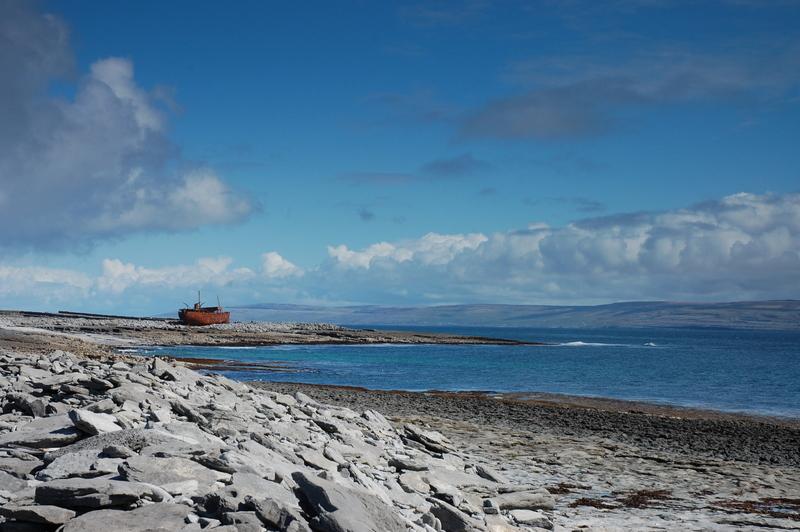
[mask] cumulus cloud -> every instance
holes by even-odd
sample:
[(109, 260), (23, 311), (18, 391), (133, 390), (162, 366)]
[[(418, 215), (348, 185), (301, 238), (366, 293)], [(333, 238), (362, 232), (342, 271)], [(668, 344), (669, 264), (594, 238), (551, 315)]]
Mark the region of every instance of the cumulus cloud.
[(262, 254), (260, 265), (253, 269), (237, 267), (226, 257), (200, 259), (193, 264), (151, 268), (112, 259), (103, 261), (102, 274), (95, 279), (71, 270), (0, 266), (0, 295), (37, 294), (41, 298), (50, 292), (93, 298), (146, 294), (157, 299), (172, 290), (177, 293), (200, 287), (224, 287), (225, 297), (245, 303), (266, 300), (355, 302), (385, 304), (420, 304), (442, 302), (585, 303), (647, 299), (686, 300), (783, 299), (800, 297), (800, 194), (764, 195), (741, 193), (685, 208), (658, 212), (627, 213), (583, 219), (559, 228), (535, 222), (522, 229), (488, 234), (478, 233), (451, 234), (429, 233), (419, 238), (391, 242), (385, 241), (354, 249), (343, 244), (328, 246), (328, 259), (315, 267), (302, 269), (275, 251)]
[(450, 235), (429, 234), (419, 239), (396, 243), (382, 242), (354, 251), (343, 245), (328, 248), (332, 263), (326, 272), (347, 271), (349, 279), (360, 279), (358, 286), (367, 297), (403, 297), (417, 302), (439, 298), (451, 301), (603, 301), (625, 299), (724, 299), (798, 296), (800, 283), (800, 194), (758, 195), (744, 193), (680, 210), (589, 218), (560, 228), (535, 223), (521, 230), (490, 234)]
[(99, 291), (119, 294), (132, 287), (143, 288), (170, 288), (213, 286), (223, 286), (252, 279), (256, 275), (250, 268), (231, 268), (234, 259), (227, 257), (199, 258), (194, 264), (149, 268), (129, 263), (125, 263), (118, 259), (105, 259), (102, 263), (102, 274), (96, 281), (96, 286)]
[(276, 252), (267, 252), (262, 255), (262, 272), (263, 276), (269, 279), (280, 279), (289, 277), (300, 276), (303, 274), (303, 270), (284, 258)]
[(74, 72), (66, 25), (55, 16), (34, 11), (32, 3), (11, 1), (0, 3), (0, 101), (3, 118), (0, 127), (0, 240), (6, 246), (35, 247), (66, 247), (143, 231), (170, 231), (192, 229), (205, 224), (232, 223), (243, 219), (255, 208), (252, 202), (238, 195), (210, 168), (179, 169), (189, 166), (179, 158), (179, 149), (167, 138), (168, 115), (159, 107), (156, 97), (137, 84), (132, 61), (122, 58), (106, 58), (94, 62), (87, 73), (78, 75), (73, 96), (60, 98), (47, 92), (51, 83)]

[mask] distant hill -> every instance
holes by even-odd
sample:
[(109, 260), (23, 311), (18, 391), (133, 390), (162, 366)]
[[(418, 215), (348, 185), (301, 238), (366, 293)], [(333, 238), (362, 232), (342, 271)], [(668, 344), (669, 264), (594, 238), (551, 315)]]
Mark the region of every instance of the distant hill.
[(274, 321), (323, 322), (352, 325), (441, 326), (544, 327), (594, 328), (611, 327), (704, 327), (773, 330), (800, 330), (800, 300), (777, 300), (721, 303), (640, 302), (629, 302), (590, 306), (504, 305), (494, 304), (480, 304), (415, 307), (357, 306), (334, 307), (280, 304), (257, 304), (230, 308), (234, 321)]

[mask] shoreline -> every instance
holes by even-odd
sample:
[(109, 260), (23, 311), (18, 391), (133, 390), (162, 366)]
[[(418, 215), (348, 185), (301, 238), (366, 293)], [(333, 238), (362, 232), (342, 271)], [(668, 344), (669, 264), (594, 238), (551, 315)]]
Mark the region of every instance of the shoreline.
[[(118, 457), (116, 448), (88, 450), (79, 442), (60, 452), (75, 453), (63, 474), (76, 480), (59, 480), (50, 461), (59, 455), (30, 449), (23, 464), (35, 469), (19, 469), (20, 447), (0, 451), (0, 478), (16, 483), (12, 492), (0, 490), (0, 507), (7, 498), (17, 506), (6, 514), (24, 521), (27, 515), (17, 508), (46, 503), (40, 479), (72, 490), (70, 482), (84, 482), (103, 493), (115, 483), (146, 482), (145, 473), (180, 496), (193, 496), (191, 507), (172, 503), (169, 495), (132, 492), (133, 498), (162, 498), (162, 507), (191, 513), (195, 516), (233, 522), (258, 516), (258, 499), (226, 508), (202, 504), (205, 497), (249, 488), (236, 479), (256, 463), (264, 469), (253, 497), (261, 497), (268, 486), (287, 499), (291, 518), (302, 524), (321, 511), (309, 506), (302, 487), (290, 483), (296, 471), (313, 480), (321, 471), (336, 482), (325, 487), (348, 486), (379, 495), (388, 506), (373, 515), (412, 519), (415, 526), (431, 521), (428, 513), (441, 520), (460, 519), (464, 530), (486, 530), (491, 523), (512, 531), (549, 529), (666, 530), (792, 529), (800, 519), (800, 422), (617, 400), (535, 393), (497, 395), (478, 392), (443, 392), (372, 391), (363, 388), (326, 385), (234, 381), (215, 374), (207, 364), (192, 372), (185, 359), (120, 352), (112, 345), (97, 343), (96, 330), (57, 335), (9, 330), (0, 324), (0, 385), (0, 392), (14, 390), (0, 429), (0, 439), (62, 448), (66, 443), (37, 427), (58, 421), (56, 436), (91, 440), (86, 424), (94, 413), (121, 426), (120, 436), (135, 435), (132, 457)], [(155, 460), (181, 461), (187, 468), (216, 467), (217, 487), (197, 487), (190, 477), (167, 482), (159, 476), (175, 468), (157, 466)], [(145, 442), (149, 436), (168, 437), (172, 429), (179, 436), (214, 440), (210, 450)], [(72, 493), (58, 503), (85, 511)], [(91, 511), (74, 518), (76, 527), (93, 515)], [(88, 411), (75, 420), (67, 414), (76, 408)], [(93, 469), (109, 460), (116, 461), (107, 471)], [(46, 417), (35, 417), (44, 404)], [(500, 508), (484, 503), (493, 498)], [(123, 330), (111, 332), (126, 339)]]
[[(374, 389), (361, 386), (309, 383), (294, 381), (277, 381), (236, 379), (251, 385), (262, 383), (273, 383), (278, 385), (305, 386), (328, 389), (366, 393), (404, 395), (404, 394), (440, 397), (473, 398), (547, 406), (555, 406), (639, 414), (680, 419), (725, 419), (735, 421), (747, 421), (768, 423), (800, 428), (800, 416), (783, 416), (752, 412), (732, 411), (678, 405), (674, 404), (624, 399), (602, 396), (587, 396), (553, 392), (530, 391), (522, 392), (508, 392), (465, 390), (437, 390)], [(178, 361), (187, 360), (182, 358), (174, 358)], [(205, 370), (202, 366), (192, 368)], [(221, 370), (225, 365), (217, 365)]]
[[(251, 380), (244, 377), (237, 377), (237, 380), (250, 383), (267, 382), (274, 382), (278, 384), (314, 386), (318, 387), (366, 392), (404, 394), (449, 395), (466, 397), (477, 396), (508, 401), (517, 401), (535, 404), (560, 405), (605, 410), (624, 411), (669, 417), (703, 419), (738, 419), (756, 421), (766, 421), (800, 427), (800, 416), (782, 415), (757, 412), (737, 411), (682, 405), (663, 402), (624, 399), (605, 396), (578, 395), (554, 392), (545, 392), (536, 390), (517, 392), (501, 392), (493, 390), (441, 390), (373, 389), (361, 386), (314, 383), (306, 383), (294, 381)], [(163, 357), (182, 362), (192, 369), (209, 372), (246, 372), (270, 374), (281, 373), (300, 373), (305, 371), (300, 368), (284, 367), (291, 363), (278, 361), (258, 362), (247, 362), (228, 359), (219, 359), (203, 357), (175, 357), (166, 352)], [(157, 346), (168, 348), (173, 346)]]
[(302, 392), (320, 401), (353, 408), (374, 408), (388, 417), (421, 414), (461, 423), (471, 423), (503, 429), (523, 430), (560, 436), (608, 440), (636, 446), (649, 451), (667, 453), (690, 453), (694, 456), (762, 464), (771, 463), (800, 468), (800, 421), (763, 416), (671, 407), (606, 399), (595, 399), (549, 394), (529, 400), (512, 397), (494, 397), (486, 393), (466, 392), (420, 392), (373, 390), (355, 387), (270, 381), (242, 381), (253, 387), (284, 393)]

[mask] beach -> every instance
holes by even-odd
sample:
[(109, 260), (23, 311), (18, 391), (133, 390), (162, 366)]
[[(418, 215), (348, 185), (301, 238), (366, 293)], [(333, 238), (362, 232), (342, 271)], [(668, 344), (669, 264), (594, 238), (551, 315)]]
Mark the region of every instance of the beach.
[(250, 385), (286, 394), (300, 391), (320, 401), (353, 408), (375, 408), (397, 424), (411, 422), (425, 425), (443, 433), (465, 452), (489, 461), (496, 469), (522, 482), (537, 483), (557, 495), (554, 524), (563, 528), (646, 529), (705, 530), (718, 527), (796, 529), (800, 524), (800, 421), (786, 420), (600, 399), (592, 399), (544, 394), (531, 400), (470, 393), (418, 393), (375, 391), (351, 388), (258, 382)]
[[(151, 509), (201, 530), (200, 521), (238, 530), (325, 528), (340, 517), (313, 502), (308, 494), (347, 487), (343, 496), (378, 530), (704, 530), (797, 529), (800, 524), (800, 421), (620, 401), (543, 394), (417, 393), (286, 383), (243, 383), (208, 374), (219, 368), (202, 363), (164, 362), (129, 352), (145, 338), (158, 339), (165, 330), (174, 338), (211, 334), (158, 322), (96, 322), (62, 318), (4, 316), (0, 326), (0, 384), (5, 395), (0, 438), (0, 472), (12, 490), (0, 488), (6, 519), (21, 523), (45, 503), (73, 512), (67, 521), (83, 519), (65, 530), (87, 529), (95, 511)], [(256, 495), (215, 507), (207, 502), (242, 482), (245, 463), (266, 450), (278, 454), (257, 473), (259, 489), (273, 489), (284, 505), (271, 513)], [(124, 432), (128, 456), (116, 457), (104, 435), (97, 449), (83, 442), (103, 432), (105, 426), (112, 434)], [(326, 326), (268, 326), (260, 330), (291, 330), (291, 341), (318, 341), (317, 331)], [(97, 506), (86, 507), (69, 482), (91, 484)], [(165, 479), (153, 472), (153, 464), (170, 459), (178, 477)], [(199, 444), (187, 450), (171, 440), (142, 443), (142, 438), (188, 437)], [(57, 421), (61, 441), (29, 427)], [(124, 504), (108, 502), (108, 487), (128, 489)], [(148, 480), (168, 492), (133, 490), (131, 484)], [(57, 472), (57, 455), (74, 454), (65, 472)], [(274, 332), (248, 331), (260, 341), (275, 341)], [(388, 333), (365, 331), (360, 338), (391, 337)], [(61, 487), (56, 498), (41, 482)]]

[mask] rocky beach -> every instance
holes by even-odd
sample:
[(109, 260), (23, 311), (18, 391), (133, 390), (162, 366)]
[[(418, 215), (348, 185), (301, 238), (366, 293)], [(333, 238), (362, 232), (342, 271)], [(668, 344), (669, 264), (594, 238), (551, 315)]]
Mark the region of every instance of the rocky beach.
[[(120, 320), (13, 315), (0, 317), (0, 530), (127, 531), (165, 530), (479, 531), (550, 530), (795, 530), (800, 525), (800, 422), (618, 402), (549, 396), (522, 397), (479, 394), (386, 392), (282, 383), (245, 383), (188, 367), (184, 362), (120, 352), (138, 345), (178, 345), (204, 339), (210, 342), (396, 341), (429, 342), (432, 336), (357, 330), (320, 325), (247, 324), (190, 329), (164, 321)], [(451, 341), (478, 342), (495, 340), (449, 337)]]

